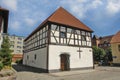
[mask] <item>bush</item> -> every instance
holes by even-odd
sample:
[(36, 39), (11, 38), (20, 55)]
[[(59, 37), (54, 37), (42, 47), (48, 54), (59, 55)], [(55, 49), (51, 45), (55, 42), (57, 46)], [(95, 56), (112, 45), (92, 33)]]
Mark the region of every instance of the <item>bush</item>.
[(105, 55), (105, 51), (102, 49), (96, 46), (93, 46), (93, 54), (94, 60), (95, 62), (99, 62), (99, 61), (103, 60), (103, 59)]
[(3, 68), (3, 63), (0, 62), (0, 72)]

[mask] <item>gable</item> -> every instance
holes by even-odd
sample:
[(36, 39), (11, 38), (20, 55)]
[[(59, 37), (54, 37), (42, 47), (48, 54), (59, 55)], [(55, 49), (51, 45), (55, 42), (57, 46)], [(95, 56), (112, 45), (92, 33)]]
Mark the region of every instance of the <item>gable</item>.
[(48, 21), (57, 23), (66, 25), (70, 26), (84, 30), (89, 31), (93, 32), (92, 31), (89, 27), (88, 27), (75, 17), (67, 11), (61, 7), (53, 13), (48, 19)]

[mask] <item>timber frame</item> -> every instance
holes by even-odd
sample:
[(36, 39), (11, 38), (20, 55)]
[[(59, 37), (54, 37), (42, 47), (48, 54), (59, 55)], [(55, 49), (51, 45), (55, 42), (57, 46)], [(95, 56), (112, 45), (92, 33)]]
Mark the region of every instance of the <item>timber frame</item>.
[[(87, 43), (92, 44), (91, 41), (91, 37), (92, 37), (91, 33), (93, 32), (82, 30), (83, 29), (74, 28), (74, 27), (61, 24), (50, 22), (48, 22), (42, 26), (38, 29), (35, 31), (37, 32), (35, 32), (24, 40), (24, 42), (26, 46), (24, 46), (24, 53), (36, 50), (47, 47), (49, 44), (56, 45), (66, 46), (81, 47), (91, 47), (91, 45), (87, 45)], [(60, 37), (60, 32), (64, 32), (66, 36), (66, 37), (62, 38), (64, 37)], [(52, 27), (53, 29), (52, 25), (55, 25), (56, 27), (53, 31)], [(57, 37), (55, 34), (58, 30), (59, 34)], [(51, 38), (54, 38), (55, 40), (55, 42), (52, 42)], [(68, 32), (70, 35), (68, 39), (67, 34)], [(67, 33), (67, 30), (67, 29), (71, 29), (70, 33), (69, 30)], [(89, 39), (89, 41), (87, 41), (86, 37), (90, 38)], [(73, 42), (73, 44), (70, 44), (71, 39)], [(65, 31), (61, 30), (62, 27), (63, 29), (64, 27)], [(76, 31), (80, 31), (79, 33)], [(61, 41), (62, 39), (63, 41), (63, 42)]]

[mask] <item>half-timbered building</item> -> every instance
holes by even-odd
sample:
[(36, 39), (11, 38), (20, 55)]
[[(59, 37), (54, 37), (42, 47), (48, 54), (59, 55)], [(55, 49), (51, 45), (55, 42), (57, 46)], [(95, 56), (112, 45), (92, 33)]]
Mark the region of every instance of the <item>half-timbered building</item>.
[(24, 50), (23, 60), (23, 64), (26, 65), (39, 68), (47, 72), (52, 72), (61, 71), (72, 70), (93, 68), (93, 57), (91, 45), (92, 45), (91, 42), (92, 30), (80, 21), (67, 11), (61, 7), (58, 9), (51, 15), (42, 23), (40, 24), (38, 28), (33, 31), (24, 41), (25, 45)]

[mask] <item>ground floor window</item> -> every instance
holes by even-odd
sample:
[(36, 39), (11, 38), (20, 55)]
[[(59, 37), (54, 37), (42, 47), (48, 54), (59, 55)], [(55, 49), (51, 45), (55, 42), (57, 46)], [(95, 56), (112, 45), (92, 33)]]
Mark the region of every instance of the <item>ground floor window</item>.
[(120, 43), (118, 46), (118, 50), (120, 51)]

